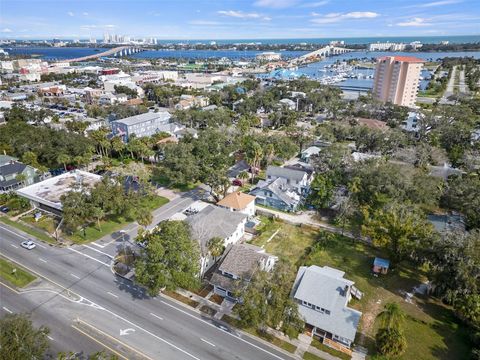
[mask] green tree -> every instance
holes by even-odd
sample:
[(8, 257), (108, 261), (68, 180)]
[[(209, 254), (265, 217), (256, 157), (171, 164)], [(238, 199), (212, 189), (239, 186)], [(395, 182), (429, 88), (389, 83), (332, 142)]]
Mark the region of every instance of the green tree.
[(385, 304), (383, 311), (377, 315), (377, 319), (379, 322), (381, 328), (392, 329), (392, 328), (401, 330), (403, 323), (405, 319), (405, 314), (398, 304), (399, 303), (392, 302)]
[(48, 340), (49, 329), (43, 326), (39, 328), (34, 327), (30, 318), (22, 314), (6, 314), (0, 321), (0, 360), (13, 360), (36, 359), (42, 359), (49, 347)]
[(177, 221), (164, 221), (150, 232), (144, 232), (141, 236), (137, 237), (136, 241), (145, 243), (146, 247), (142, 250), (141, 255), (135, 262), (135, 267), (136, 281), (147, 288), (148, 292), (151, 296), (156, 296), (161, 289), (173, 290), (179, 287), (187, 289), (193, 289), (198, 287), (200, 268), (199, 270), (200, 260), (198, 243), (191, 238), (189, 226), (185, 222)]
[(67, 171), (67, 169), (66, 164), (70, 162), (70, 157), (66, 154), (62, 153), (57, 156), (57, 162), (63, 165), (65, 171)]
[(405, 337), (402, 332), (397, 329), (393, 328), (382, 328), (377, 332), (376, 337), (376, 345), (378, 350), (382, 355), (389, 356), (398, 356), (402, 354), (405, 350), (407, 345)]
[(136, 220), (138, 224), (146, 228), (147, 226), (151, 224), (153, 220), (153, 216), (151, 212), (147, 209), (143, 208), (141, 208), (137, 210), (136, 216)]
[(225, 248), (223, 239), (219, 237), (214, 237), (208, 241), (207, 246), (208, 250), (215, 260), (220, 256), (223, 254)]
[(309, 200), (310, 204), (314, 206), (318, 210), (328, 207), (332, 199), (334, 192), (334, 184), (329, 174), (317, 174), (314, 179), (311, 185), (310, 189)]

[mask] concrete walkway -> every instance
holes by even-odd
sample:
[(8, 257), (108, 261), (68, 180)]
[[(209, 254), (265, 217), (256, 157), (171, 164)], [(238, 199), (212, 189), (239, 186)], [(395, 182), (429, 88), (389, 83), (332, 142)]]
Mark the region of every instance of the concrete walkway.
[(316, 212), (312, 211), (308, 211), (296, 213), (286, 213), (263, 207), (257, 207), (257, 213), (263, 214), (269, 214), (288, 223), (295, 225), (305, 225), (325, 230), (333, 233), (340, 234), (347, 237), (352, 239), (359, 240), (370, 243), (369, 239), (363, 237), (359, 237), (350, 232), (337, 227), (318, 220)]

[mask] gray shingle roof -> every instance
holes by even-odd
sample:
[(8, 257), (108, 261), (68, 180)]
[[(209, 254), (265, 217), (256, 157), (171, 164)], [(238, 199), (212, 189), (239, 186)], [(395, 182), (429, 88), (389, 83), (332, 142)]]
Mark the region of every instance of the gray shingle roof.
[(240, 223), (244, 221), (247, 217), (247, 215), (237, 212), (233, 212), (216, 206), (209, 205), (195, 215), (189, 216), (186, 220), (190, 225), (193, 238), (199, 241), (203, 253), (206, 252), (208, 241), (214, 237), (219, 237), (224, 239), (232, 235), (235, 231)]
[(305, 175), (307, 175), (304, 171), (291, 169), (291, 168), (272, 166), (268, 166), (266, 172), (267, 178), (269, 177), (267, 176), (279, 177), (292, 180), (296, 180), (299, 181), (303, 179)]
[(270, 191), (278, 197), (282, 201), (289, 205), (294, 205), (299, 203), (300, 199), (299, 195), (296, 192), (292, 187), (288, 185), (285, 178), (276, 178), (278, 179), (267, 181), (260, 181), (257, 185), (255, 189), (251, 191), (251, 194), (254, 194), (260, 190), (266, 189)]

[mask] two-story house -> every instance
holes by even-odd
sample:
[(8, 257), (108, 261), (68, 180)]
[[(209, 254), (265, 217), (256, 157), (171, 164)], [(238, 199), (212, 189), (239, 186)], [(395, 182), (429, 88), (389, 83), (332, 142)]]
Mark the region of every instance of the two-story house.
[(256, 196), (256, 203), (262, 205), (275, 208), (284, 211), (296, 211), (298, 206), (307, 195), (310, 189), (310, 185), (313, 177), (308, 172), (301, 169), (272, 166), (268, 166), (266, 173), (266, 180), (259, 181), (255, 188), (251, 190), (250, 194)]
[(15, 158), (7, 155), (0, 155), (0, 193), (4, 192), (8, 192), (22, 187), (30, 185), (34, 183), (39, 179), (37, 174), (35, 168), (24, 164), (20, 162)]
[(225, 247), (235, 244), (241, 240), (245, 233), (245, 226), (247, 219), (247, 215), (239, 212), (233, 212), (223, 208), (211, 205), (210, 204), (194, 215), (189, 216), (186, 221), (190, 226), (192, 238), (199, 242), (201, 254), (200, 275), (203, 276), (206, 271), (212, 267), (215, 262), (208, 249), (208, 244), (211, 239), (217, 237), (221, 238)]
[(327, 266), (321, 267), (313, 265), (308, 267), (304, 266), (299, 268), (292, 290), (292, 297), (298, 304), (299, 313), (304, 319), (307, 327), (311, 328), (312, 335), (318, 337), (325, 344), (343, 351), (348, 352), (354, 340), (357, 329), (362, 313), (347, 306), (353, 295), (360, 293), (354, 286), (354, 282), (344, 278), (345, 272)]
[(255, 196), (254, 196), (240, 192), (234, 192), (227, 195), (221, 200), (216, 204), (219, 206), (230, 210), (231, 211), (237, 211), (242, 213), (248, 216), (249, 218), (255, 216)]
[(248, 284), (257, 271), (271, 271), (273, 268), (278, 258), (265, 252), (263, 248), (248, 244), (236, 244), (227, 249), (226, 253), (209, 280), (210, 284), (214, 286), (214, 292), (219, 295), (235, 302), (241, 301), (241, 297), (236, 294), (239, 291), (243, 290)]

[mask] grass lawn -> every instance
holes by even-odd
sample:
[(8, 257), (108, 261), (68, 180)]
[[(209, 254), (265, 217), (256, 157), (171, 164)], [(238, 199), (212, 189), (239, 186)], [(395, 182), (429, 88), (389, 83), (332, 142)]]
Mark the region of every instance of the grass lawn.
[(35, 227), (37, 227), (49, 233), (54, 233), (55, 230), (58, 223), (50, 216), (48, 216), (44, 214), (43, 215), (38, 221), (35, 221), (33, 214), (29, 214), (22, 217), (21, 220)]
[[(469, 344), (465, 328), (455, 319), (451, 309), (432, 299), (416, 299), (414, 304), (407, 303), (401, 293), (406, 291), (411, 292), (413, 287), (426, 280), (424, 271), (405, 262), (399, 264), (386, 275), (375, 277), (370, 273), (374, 256), (387, 257), (382, 251), (359, 242), (354, 242), (350, 239), (337, 236), (321, 250), (311, 253), (309, 248), (315, 241), (318, 231), (278, 222), (264, 224), (264, 232), (251, 242), (256, 245), (263, 246), (267, 252), (287, 259), (296, 266), (307, 265), (330, 266), (345, 271), (347, 279), (353, 280), (357, 288), (365, 294), (361, 301), (354, 300), (348, 305), (363, 312), (361, 322), (358, 330), (356, 342), (369, 348), (369, 354), (375, 354), (374, 337), (376, 331), (375, 324), (376, 315), (381, 311), (386, 302), (397, 301), (408, 315), (405, 324), (405, 333), (407, 340), (407, 350), (400, 359), (461, 359), (468, 358)], [(280, 232), (269, 242), (265, 242), (278, 227)]]
[[(96, 223), (92, 224), (86, 228), (84, 233), (83, 229), (78, 230), (72, 235), (64, 235), (69, 239), (75, 243), (85, 243), (97, 240), (108, 234), (115, 232), (123, 228), (129, 223), (133, 222), (134, 220), (121, 217), (111, 217), (106, 220), (100, 222), (100, 229)], [(169, 201), (166, 197), (156, 196), (147, 197), (142, 200), (142, 205), (149, 210), (152, 211), (168, 203)]]
[(269, 334), (254, 328), (247, 328), (241, 327), (238, 320), (228, 315), (223, 315), (221, 320), (233, 326), (241, 329), (253, 335), (261, 338), (291, 353), (295, 352), (297, 347), (294, 345), (288, 342)]
[(0, 221), (6, 224), (16, 228), (42, 241), (53, 244), (56, 244), (57, 242), (55, 239), (49, 236), (43, 232), (36, 230), (20, 222), (16, 222), (9, 219), (3, 216), (0, 216)]
[[(17, 287), (23, 287), (32, 282), (36, 277), (19, 266), (8, 261), (0, 257), (0, 278), (5, 280), (9, 283)], [(13, 273), (13, 269), (17, 269), (15, 273)]]
[(196, 188), (200, 185), (200, 182), (183, 184), (172, 184), (168, 178), (161, 176), (155, 176), (153, 180), (158, 184), (165, 187), (180, 191), (181, 192), (186, 192), (192, 190)]
[(305, 360), (325, 360), (320, 357), (314, 354), (307, 352), (305, 352), (303, 358)]

